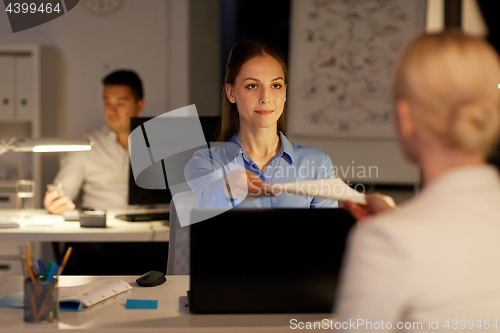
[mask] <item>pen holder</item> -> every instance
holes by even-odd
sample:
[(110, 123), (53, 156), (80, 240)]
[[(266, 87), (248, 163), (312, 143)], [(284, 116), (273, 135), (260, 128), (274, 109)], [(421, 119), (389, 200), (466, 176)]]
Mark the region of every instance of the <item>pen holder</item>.
[(59, 318), (58, 315), (59, 311), (58, 290), (58, 279), (49, 282), (39, 281), (33, 282), (27, 278), (24, 283), (24, 321), (30, 323), (50, 323), (57, 322)]

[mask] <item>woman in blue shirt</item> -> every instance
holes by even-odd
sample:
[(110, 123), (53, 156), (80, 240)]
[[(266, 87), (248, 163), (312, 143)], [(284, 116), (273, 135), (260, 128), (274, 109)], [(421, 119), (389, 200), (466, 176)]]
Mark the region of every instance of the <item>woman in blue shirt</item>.
[(197, 198), (199, 207), (217, 207), (221, 208), (238, 207), (272, 208), (285, 207), (305, 208), (326, 207), (337, 207), (337, 201), (322, 198), (281, 194), (276, 196), (271, 193), (269, 185), (273, 183), (284, 183), (320, 179), (327, 179), (335, 177), (331, 160), (325, 152), (317, 149), (298, 145), (289, 141), (282, 132), (284, 128), (284, 114), (288, 76), (285, 60), (281, 52), (276, 46), (262, 40), (249, 40), (233, 45), (226, 67), (225, 88), (223, 95), (223, 104), (220, 135), (218, 141), (226, 143), (209, 149), (197, 151), (185, 169), (186, 178)]

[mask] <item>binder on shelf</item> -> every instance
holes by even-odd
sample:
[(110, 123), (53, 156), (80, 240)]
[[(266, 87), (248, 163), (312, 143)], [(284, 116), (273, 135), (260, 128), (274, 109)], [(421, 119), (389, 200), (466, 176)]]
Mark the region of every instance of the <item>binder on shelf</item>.
[(14, 117), (14, 83), (14, 56), (6, 54), (0, 54), (0, 73), (2, 73), (0, 76), (0, 119), (9, 119)]
[(34, 86), (33, 58), (28, 55), (19, 55), (15, 57), (16, 79), (16, 104), (17, 118), (29, 118), (33, 116), (35, 104), (34, 97)]

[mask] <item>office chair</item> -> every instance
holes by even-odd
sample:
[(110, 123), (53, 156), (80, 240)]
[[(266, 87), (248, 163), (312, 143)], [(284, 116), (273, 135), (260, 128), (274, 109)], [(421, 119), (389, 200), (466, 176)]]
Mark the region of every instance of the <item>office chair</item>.
[[(178, 214), (178, 211), (188, 212), (197, 207), (197, 199), (192, 191), (188, 191), (175, 194), (170, 205), (170, 225), (169, 252), (167, 268), (167, 274), (172, 275), (190, 275), (190, 225), (181, 227)], [(178, 207), (175, 207), (174, 200)]]

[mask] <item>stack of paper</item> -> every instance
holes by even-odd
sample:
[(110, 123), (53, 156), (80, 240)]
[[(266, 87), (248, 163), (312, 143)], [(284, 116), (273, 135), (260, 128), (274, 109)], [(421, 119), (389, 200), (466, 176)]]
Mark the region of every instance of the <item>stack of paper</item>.
[(14, 220), (4, 216), (0, 216), (0, 228), (15, 228), (19, 227), (19, 224), (14, 221)]

